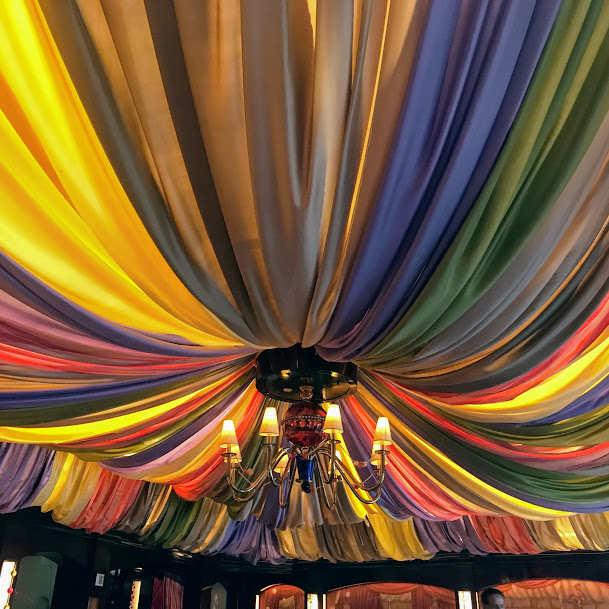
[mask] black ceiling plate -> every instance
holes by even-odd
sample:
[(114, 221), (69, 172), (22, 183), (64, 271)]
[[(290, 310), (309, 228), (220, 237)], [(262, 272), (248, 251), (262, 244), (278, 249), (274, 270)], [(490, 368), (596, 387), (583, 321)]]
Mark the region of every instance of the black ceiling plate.
[(354, 363), (329, 362), (320, 357), (313, 347), (303, 348), (300, 344), (291, 347), (265, 350), (258, 355), (256, 361), (256, 386), (259, 392), (267, 396), (283, 401), (296, 402), (308, 399), (315, 402), (323, 402), (337, 400), (353, 394), (357, 387), (357, 367)]

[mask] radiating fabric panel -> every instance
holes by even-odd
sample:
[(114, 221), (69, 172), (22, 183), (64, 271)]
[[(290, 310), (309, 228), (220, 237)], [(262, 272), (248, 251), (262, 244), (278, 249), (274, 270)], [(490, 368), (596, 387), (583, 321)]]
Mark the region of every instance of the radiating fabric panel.
[[(481, 3), (454, 3), (448, 8), (440, 1), (432, 5), (411, 87), (403, 102), (402, 115), (375, 208), (346, 286), (330, 332), (321, 342), (324, 354), (352, 358), (384, 329), (419, 289), (415, 283), (430, 264), (437, 264), (439, 251), (445, 249), (468, 213), (504, 142), (526, 90), (558, 8), (556, 3)], [(560, 34), (554, 31), (549, 43)]]

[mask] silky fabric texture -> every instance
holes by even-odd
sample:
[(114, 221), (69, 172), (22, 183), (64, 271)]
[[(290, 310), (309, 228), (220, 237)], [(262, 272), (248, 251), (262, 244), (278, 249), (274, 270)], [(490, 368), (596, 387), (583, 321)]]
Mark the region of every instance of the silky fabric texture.
[[(353, 0), (121, 2), (117, 0), (18, 0), (0, 7), (0, 438), (1, 512), (36, 506), (66, 525), (100, 533), (113, 528), (138, 535), (147, 543), (204, 553), (224, 553), (277, 563), (287, 559), (355, 561), (428, 558), (439, 551), (534, 553), (546, 550), (605, 549), (609, 488), (609, 285), (608, 280), (609, 6), (595, 1), (527, 1)], [(339, 403), (345, 425), (338, 451), (344, 464), (364, 481), (372, 470), (354, 464), (369, 458), (377, 417), (388, 416), (394, 439), (382, 496), (377, 505), (363, 505), (346, 487), (339, 487), (336, 509), (328, 510), (319, 496), (293, 489), (289, 509), (278, 508), (277, 490), (267, 488), (247, 504), (236, 504), (227, 488), (219, 438), (223, 420), (234, 419), (245, 469), (255, 469), (264, 450), (258, 430), (265, 407), (287, 408), (255, 391), (253, 362), (258, 351), (297, 344), (314, 347), (321, 356), (360, 365), (358, 392)]]
[[(19, 506), (44, 505), (56, 519), (74, 528), (84, 527), (91, 532), (102, 533), (112, 528), (136, 535), (144, 542), (205, 554), (230, 553), (255, 562), (261, 560), (280, 563), (290, 558), (358, 562), (391, 558), (395, 560), (429, 559), (438, 551), (460, 552), (465, 549), (474, 554), (499, 553), (537, 553), (547, 550), (567, 551), (571, 549), (604, 550), (609, 548), (608, 513), (582, 514), (545, 521), (536, 521), (513, 517), (465, 516), (453, 521), (434, 521), (415, 517), (399, 522), (380, 514), (367, 516), (367, 521), (348, 524), (314, 524), (281, 530), (261, 522), (251, 515), (235, 520), (231, 519), (226, 506), (210, 499), (186, 501), (177, 496), (168, 485), (126, 480), (104, 470), (98, 465), (75, 461), (68, 454), (46, 451), (53, 471), (40, 491)], [(5, 502), (21, 496), (21, 488), (9, 486), (4, 494)], [(12, 445), (3, 445), (3, 462), (11, 457)], [(40, 456), (43, 449), (31, 446), (18, 448)], [(46, 469), (42, 463), (39, 470), (30, 471), (31, 477), (36, 478)], [(85, 496), (88, 500), (79, 504), (73, 499)], [(0, 483), (4, 484), (6, 476), (1, 475)]]
[(609, 599), (609, 587), (606, 583), (581, 580), (561, 580), (539, 579), (537, 580), (527, 580), (512, 584), (503, 584), (498, 587), (508, 598), (521, 599), (532, 599), (552, 599), (559, 602), (563, 599), (580, 599), (588, 604), (607, 603)]
[(151, 604), (151, 609), (182, 609), (183, 605), (183, 585), (171, 577), (166, 576), (162, 579), (155, 578), (153, 582), (153, 590)]
[(261, 592), (259, 600), (259, 606), (271, 609), (305, 609), (305, 592), (295, 586), (285, 585), (269, 586)]
[(418, 584), (410, 584), (384, 583), (382, 584), (367, 584), (351, 586), (331, 591), (327, 596), (327, 605), (329, 609), (340, 609), (346, 606), (356, 609), (363, 609), (367, 607), (382, 609), (386, 606), (388, 601), (392, 604), (404, 601), (414, 609), (422, 609), (432, 606), (442, 609), (452, 609), (455, 605), (454, 591), (436, 587)]

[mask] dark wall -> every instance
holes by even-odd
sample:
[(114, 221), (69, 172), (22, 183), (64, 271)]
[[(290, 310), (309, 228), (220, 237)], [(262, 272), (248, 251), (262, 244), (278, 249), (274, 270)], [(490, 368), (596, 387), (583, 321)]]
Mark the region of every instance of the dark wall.
[(1, 520), (0, 554), (3, 560), (19, 559), (25, 556), (44, 553), (59, 553), (63, 557), (57, 573), (52, 609), (63, 607), (87, 607), (89, 588), (87, 579), (90, 569), (94, 539), (67, 534), (56, 528), (41, 529), (27, 517), (23, 520), (10, 516), (3, 516)]
[[(146, 547), (134, 540), (116, 535), (97, 535), (56, 524), (48, 514), (42, 514), (37, 507), (12, 514), (0, 515), (0, 560), (14, 559), (19, 560), (25, 556), (49, 552), (59, 553), (62, 557), (62, 564), (58, 570), (53, 602), (53, 608), (86, 609), (90, 597), (98, 597), (103, 607), (104, 588), (95, 586), (96, 573), (108, 574), (112, 570), (133, 572), (137, 569), (146, 574), (149, 579), (156, 577), (162, 578), (165, 573), (177, 574), (185, 583), (185, 608), (198, 607), (198, 592), (202, 586), (215, 582), (205, 575), (207, 571), (200, 557), (177, 557), (167, 550)], [(212, 578), (217, 575), (209, 569)]]
[(59, 607), (86, 609), (89, 596), (98, 597), (103, 606), (104, 588), (94, 587), (95, 575), (119, 569), (124, 573), (132, 573), (135, 569), (144, 574), (148, 582), (167, 573), (178, 575), (185, 584), (185, 609), (199, 609), (201, 588), (221, 582), (228, 591), (228, 609), (253, 609), (256, 592), (267, 586), (280, 583), (295, 585), (311, 593), (323, 593), (335, 588), (362, 583), (384, 581), (422, 583), (458, 590), (477, 590), (496, 584), (534, 578), (572, 578), (609, 582), (609, 553), (595, 552), (548, 553), (536, 556), (510, 556), (494, 555), (483, 557), (465, 554), (441, 554), (429, 561), (396, 562), (392, 561), (358, 564), (330, 563), (324, 560), (313, 563), (294, 561), (280, 565), (261, 564), (253, 565), (243, 560), (222, 556), (203, 557), (186, 555), (157, 548), (147, 548), (134, 538), (117, 534), (93, 535), (56, 524), (36, 508), (0, 517), (0, 558), (5, 561), (43, 552), (56, 552), (62, 554), (66, 567), (58, 572)]

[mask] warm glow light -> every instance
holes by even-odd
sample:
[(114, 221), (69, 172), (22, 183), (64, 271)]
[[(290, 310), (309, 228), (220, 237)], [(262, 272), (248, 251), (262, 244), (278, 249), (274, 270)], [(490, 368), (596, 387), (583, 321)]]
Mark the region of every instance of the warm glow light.
[(470, 591), (458, 591), (458, 599), (459, 609), (472, 609), (472, 595)]
[(392, 444), (391, 432), (388, 419), (385, 417), (379, 417), (377, 424), (375, 433), (374, 438), (374, 442), (384, 446)]
[(275, 468), (275, 471), (281, 475), (285, 470), (288, 464), (289, 457), (286, 453), (285, 456), (284, 454)]
[(307, 609), (319, 609), (319, 602), (318, 595), (316, 594), (307, 594)]
[(378, 465), (380, 464), (382, 459), (381, 456), (378, 451), (382, 450), (383, 446), (379, 443), (374, 441), (373, 445), (371, 457), (370, 462), (371, 465)]
[(238, 445), (238, 441), (235, 430), (234, 423), (232, 420), (224, 420), (221, 435), (221, 448), (227, 448), (231, 445)]
[(279, 435), (279, 427), (276, 408), (272, 407), (267, 407), (265, 410), (259, 433), (262, 436), (271, 437), (275, 437)]
[(140, 580), (134, 580), (132, 584), (131, 593), (131, 598), (130, 602), (129, 609), (138, 609), (139, 605), (141, 582)]
[(324, 424), (324, 432), (328, 433), (337, 431), (342, 432), (343, 428), (341, 416), (339, 406), (336, 404), (330, 404), (327, 411), (326, 418)]
[(241, 462), (242, 458), (239, 446), (238, 444), (230, 444), (227, 448), (227, 453), (231, 453), (234, 455), (231, 459), (235, 462)]
[(9, 590), (12, 586), (12, 584), (16, 570), (16, 561), (3, 561), (0, 573), (0, 607), (5, 608), (10, 606), (10, 595)]

